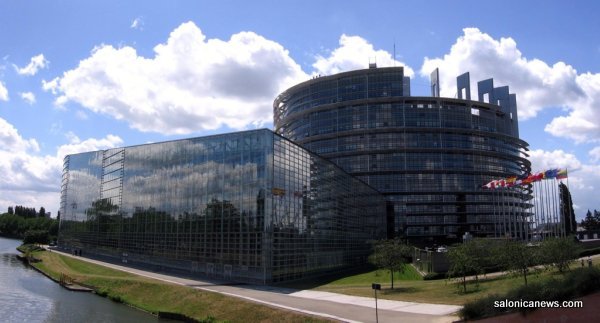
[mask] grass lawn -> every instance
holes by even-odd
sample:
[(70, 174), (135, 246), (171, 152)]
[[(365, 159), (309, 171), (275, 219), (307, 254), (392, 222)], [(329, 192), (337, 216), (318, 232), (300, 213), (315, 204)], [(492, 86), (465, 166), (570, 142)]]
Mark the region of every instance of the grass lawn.
[[(445, 279), (424, 281), (412, 266), (408, 266), (404, 273), (395, 273), (394, 278), (394, 290), (391, 289), (390, 276), (389, 272), (384, 270), (374, 270), (370, 269), (338, 279), (330, 279), (326, 281), (314, 284), (298, 283), (284, 285), (293, 288), (309, 288), (315, 290), (367, 297), (373, 297), (372, 283), (378, 283), (382, 284), (382, 290), (378, 293), (378, 297), (386, 299), (429, 303), (462, 305), (467, 302), (493, 294), (501, 294), (524, 284), (523, 277), (510, 275), (486, 279), (481, 276), (478, 288), (473, 281), (467, 284), (467, 294), (463, 293), (456, 282)], [(560, 278), (560, 274), (552, 271), (544, 271), (528, 275), (528, 283), (547, 279), (551, 276)]]
[(121, 301), (136, 307), (152, 313), (165, 312), (179, 313), (200, 320), (213, 317), (219, 321), (242, 322), (272, 322), (275, 317), (278, 322), (328, 322), (322, 319), (269, 307), (215, 293), (195, 289), (188, 287), (172, 284), (108, 268), (51, 252), (43, 251), (34, 252), (34, 256), (43, 261), (31, 264), (58, 280), (62, 273), (72, 278), (77, 282), (96, 287), (97, 292), (114, 300)]

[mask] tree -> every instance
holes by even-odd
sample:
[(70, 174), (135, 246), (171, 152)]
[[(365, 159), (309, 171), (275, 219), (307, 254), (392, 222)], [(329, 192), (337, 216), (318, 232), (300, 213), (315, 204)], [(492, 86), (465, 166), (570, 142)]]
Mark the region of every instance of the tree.
[(590, 210), (588, 210), (585, 217), (582, 221), (581, 223), (582, 227), (586, 230), (598, 230), (600, 227), (600, 215), (598, 216), (594, 216), (598, 213), (595, 209), (594, 211), (594, 215)]
[(13, 207), (11, 206), (9, 206), (8, 209), (8, 214), (9, 214), (13, 215), (14, 213)]
[(47, 244), (49, 240), (48, 230), (29, 230), (25, 232), (25, 233), (23, 241), (24, 244), (31, 244), (35, 243), (40, 244)]
[(472, 251), (475, 247), (473, 241), (469, 241), (450, 248), (447, 253), (447, 256), (450, 263), (450, 267), (447, 273), (449, 277), (461, 277), (462, 284), (464, 293), (467, 293), (466, 276), (479, 271), (475, 257), (473, 257)]
[(556, 268), (561, 273), (563, 273), (570, 268), (568, 266), (578, 258), (580, 251), (579, 245), (575, 243), (574, 239), (571, 237), (567, 237), (563, 238), (550, 238), (543, 241), (540, 246), (539, 253), (540, 261), (547, 266)]
[(44, 217), (46, 216), (46, 212), (44, 207), (42, 207), (44, 206), (40, 207), (39, 213), (39, 217)]
[(391, 289), (394, 289), (394, 271), (403, 272), (408, 262), (407, 259), (411, 254), (412, 248), (398, 239), (394, 239), (392, 240), (383, 240), (377, 241), (374, 245), (373, 252), (369, 257), (369, 262), (379, 268), (389, 270), (391, 274)]
[(534, 246), (527, 246), (524, 242), (507, 240), (505, 243), (498, 248), (500, 261), (508, 271), (523, 277), (525, 285), (527, 286), (527, 278), (529, 271), (529, 267), (536, 265), (536, 251)]
[(560, 210), (561, 218), (565, 224), (565, 233), (567, 236), (576, 232), (576, 222), (572, 199), (568, 187), (560, 181), (559, 185), (560, 205)]

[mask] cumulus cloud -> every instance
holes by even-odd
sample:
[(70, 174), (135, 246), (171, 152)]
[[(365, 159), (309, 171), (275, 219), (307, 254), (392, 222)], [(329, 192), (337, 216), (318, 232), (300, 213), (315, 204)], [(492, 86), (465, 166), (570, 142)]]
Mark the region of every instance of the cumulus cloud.
[(576, 80), (585, 95), (568, 106), (569, 112), (568, 116), (560, 116), (555, 118), (545, 127), (545, 131), (555, 136), (573, 139), (576, 143), (589, 142), (600, 142), (600, 73), (593, 74), (589, 73), (585, 73), (577, 76)]
[(47, 68), (49, 64), (49, 61), (45, 59), (44, 55), (42, 54), (38, 54), (40, 55), (35, 56), (30, 59), (30, 63), (26, 66), (20, 69), (17, 65), (13, 65), (18, 74), (23, 75), (31, 76), (35, 75), (38, 71), (38, 70), (43, 68)]
[(597, 193), (595, 188), (600, 181), (600, 165), (585, 164), (579, 161), (575, 155), (560, 150), (548, 151), (538, 149), (530, 151), (530, 159), (533, 171), (540, 171), (555, 168), (566, 168), (568, 171), (568, 183), (578, 218), (583, 218), (587, 209), (597, 209)]
[(589, 154), (591, 158), (592, 162), (600, 162), (600, 146), (594, 148), (589, 151)]
[(561, 62), (550, 65), (538, 59), (527, 59), (517, 47), (515, 40), (511, 38), (503, 38), (497, 40), (475, 28), (465, 28), (462, 35), (442, 58), (425, 58), (419, 74), (427, 78), (436, 67), (440, 68), (441, 95), (452, 97), (456, 96), (456, 76), (470, 71), (472, 99), (477, 99), (476, 81), (493, 77), (496, 85), (509, 85), (512, 92), (517, 94), (520, 119), (534, 118), (543, 108), (558, 107), (570, 112), (569, 115), (556, 118), (546, 126), (546, 131), (556, 136), (570, 138), (578, 142), (599, 140), (600, 136), (600, 110), (600, 74), (580, 74), (571, 66)]
[(339, 47), (330, 52), (329, 56), (325, 57), (320, 55), (316, 56), (316, 61), (313, 65), (316, 73), (326, 75), (347, 71), (367, 68), (369, 62), (376, 62), (379, 67), (392, 66), (404, 66), (404, 72), (406, 76), (413, 76), (414, 72), (410, 67), (403, 63), (394, 59), (390, 53), (384, 50), (375, 50), (374, 46), (362, 37), (356, 36), (350, 36), (343, 34), (339, 40)]
[(36, 102), (36, 98), (33, 92), (22, 92), (18, 94), (20, 95), (20, 97), (27, 103), (31, 105), (32, 105)]
[(69, 143), (58, 147), (55, 155), (39, 155), (39, 146), (36, 140), (23, 138), (14, 126), (0, 117), (0, 173), (5, 175), (0, 178), (0, 190), (3, 194), (0, 198), (0, 209), (5, 209), (11, 205), (44, 206), (47, 210), (58, 211), (60, 183), (63, 159), (65, 155), (79, 152), (112, 148), (123, 143), (118, 136), (110, 135), (100, 139), (92, 138), (81, 140), (73, 134), (69, 137)]
[(577, 158), (574, 154), (568, 153), (561, 150), (545, 151), (541, 149), (536, 149), (529, 152), (530, 157), (529, 158), (532, 164), (532, 171), (534, 172), (541, 171), (553, 168), (566, 168), (571, 171), (578, 170), (582, 168), (582, 164)]
[(8, 91), (4, 84), (0, 80), (0, 101), (7, 101), (9, 100)]
[(22, 138), (15, 127), (4, 119), (0, 118), (0, 150), (9, 151), (20, 152), (31, 151), (35, 152), (39, 152), (39, 145), (35, 139), (26, 139)]
[(102, 149), (114, 148), (123, 144), (123, 140), (119, 137), (111, 134), (108, 135), (104, 138), (98, 139), (94, 138), (90, 138), (82, 141), (74, 134), (71, 132), (66, 136), (70, 141), (70, 143), (58, 147), (57, 152), (57, 157), (61, 159), (61, 160), (67, 155), (90, 151), (94, 151)]
[(154, 49), (155, 56), (151, 58), (140, 57), (134, 48), (103, 45), (95, 49), (87, 59), (81, 60), (78, 67), (49, 82), (43, 82), (43, 88), (58, 95), (54, 103), (61, 106), (73, 101), (94, 112), (108, 115), (120, 120), (125, 120), (133, 128), (141, 131), (168, 134), (184, 134), (223, 127), (242, 129), (261, 126), (272, 121), (272, 100), (279, 92), (308, 77), (290, 57), (288, 51), (279, 44), (252, 32), (241, 32), (232, 36), (229, 40), (208, 39), (194, 23), (188, 21), (172, 31), (166, 43), (157, 45)]

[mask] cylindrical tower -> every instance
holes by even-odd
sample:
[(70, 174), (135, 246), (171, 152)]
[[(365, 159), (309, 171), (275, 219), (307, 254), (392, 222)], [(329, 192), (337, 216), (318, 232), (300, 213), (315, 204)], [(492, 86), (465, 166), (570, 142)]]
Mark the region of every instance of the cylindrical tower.
[(496, 178), (524, 175), (530, 173), (530, 162), (525, 158), (528, 144), (519, 138), (515, 94), (510, 94), (507, 86), (494, 88), (492, 79), (479, 82), (479, 101), (471, 101), (468, 72), (458, 77), (458, 98), (440, 98), (437, 77), (432, 78), (432, 97), (410, 97), (410, 81), (404, 76), (402, 66), (359, 70), (315, 78), (297, 85), (280, 94), (274, 101), (274, 126), (276, 132), (334, 162), (347, 172), (362, 180), (387, 196), (389, 208), (393, 208), (393, 216), (388, 216), (388, 236), (405, 236), (414, 241), (443, 244), (458, 240), (468, 231), (472, 236), (496, 237), (509, 235), (513, 237), (526, 237), (529, 193), (523, 186), (500, 192), (484, 190), (480, 186)]

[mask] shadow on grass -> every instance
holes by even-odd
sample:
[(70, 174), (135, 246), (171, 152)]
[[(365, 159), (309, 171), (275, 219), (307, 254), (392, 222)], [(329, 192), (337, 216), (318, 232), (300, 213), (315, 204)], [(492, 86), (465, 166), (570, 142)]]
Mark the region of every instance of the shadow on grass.
[(320, 275), (317, 277), (308, 277), (300, 280), (275, 284), (273, 285), (280, 287), (298, 289), (312, 289), (324, 285), (326, 285), (340, 279), (350, 276), (364, 274), (376, 270), (377, 268), (371, 265), (363, 265), (363, 266), (345, 269), (330, 273), (331, 274)]
[(403, 287), (399, 286), (401, 287), (394, 287), (394, 289), (389, 288), (383, 289), (382, 289), (381, 293), (384, 295), (391, 295), (405, 293), (414, 293), (420, 291), (420, 289), (415, 287)]

